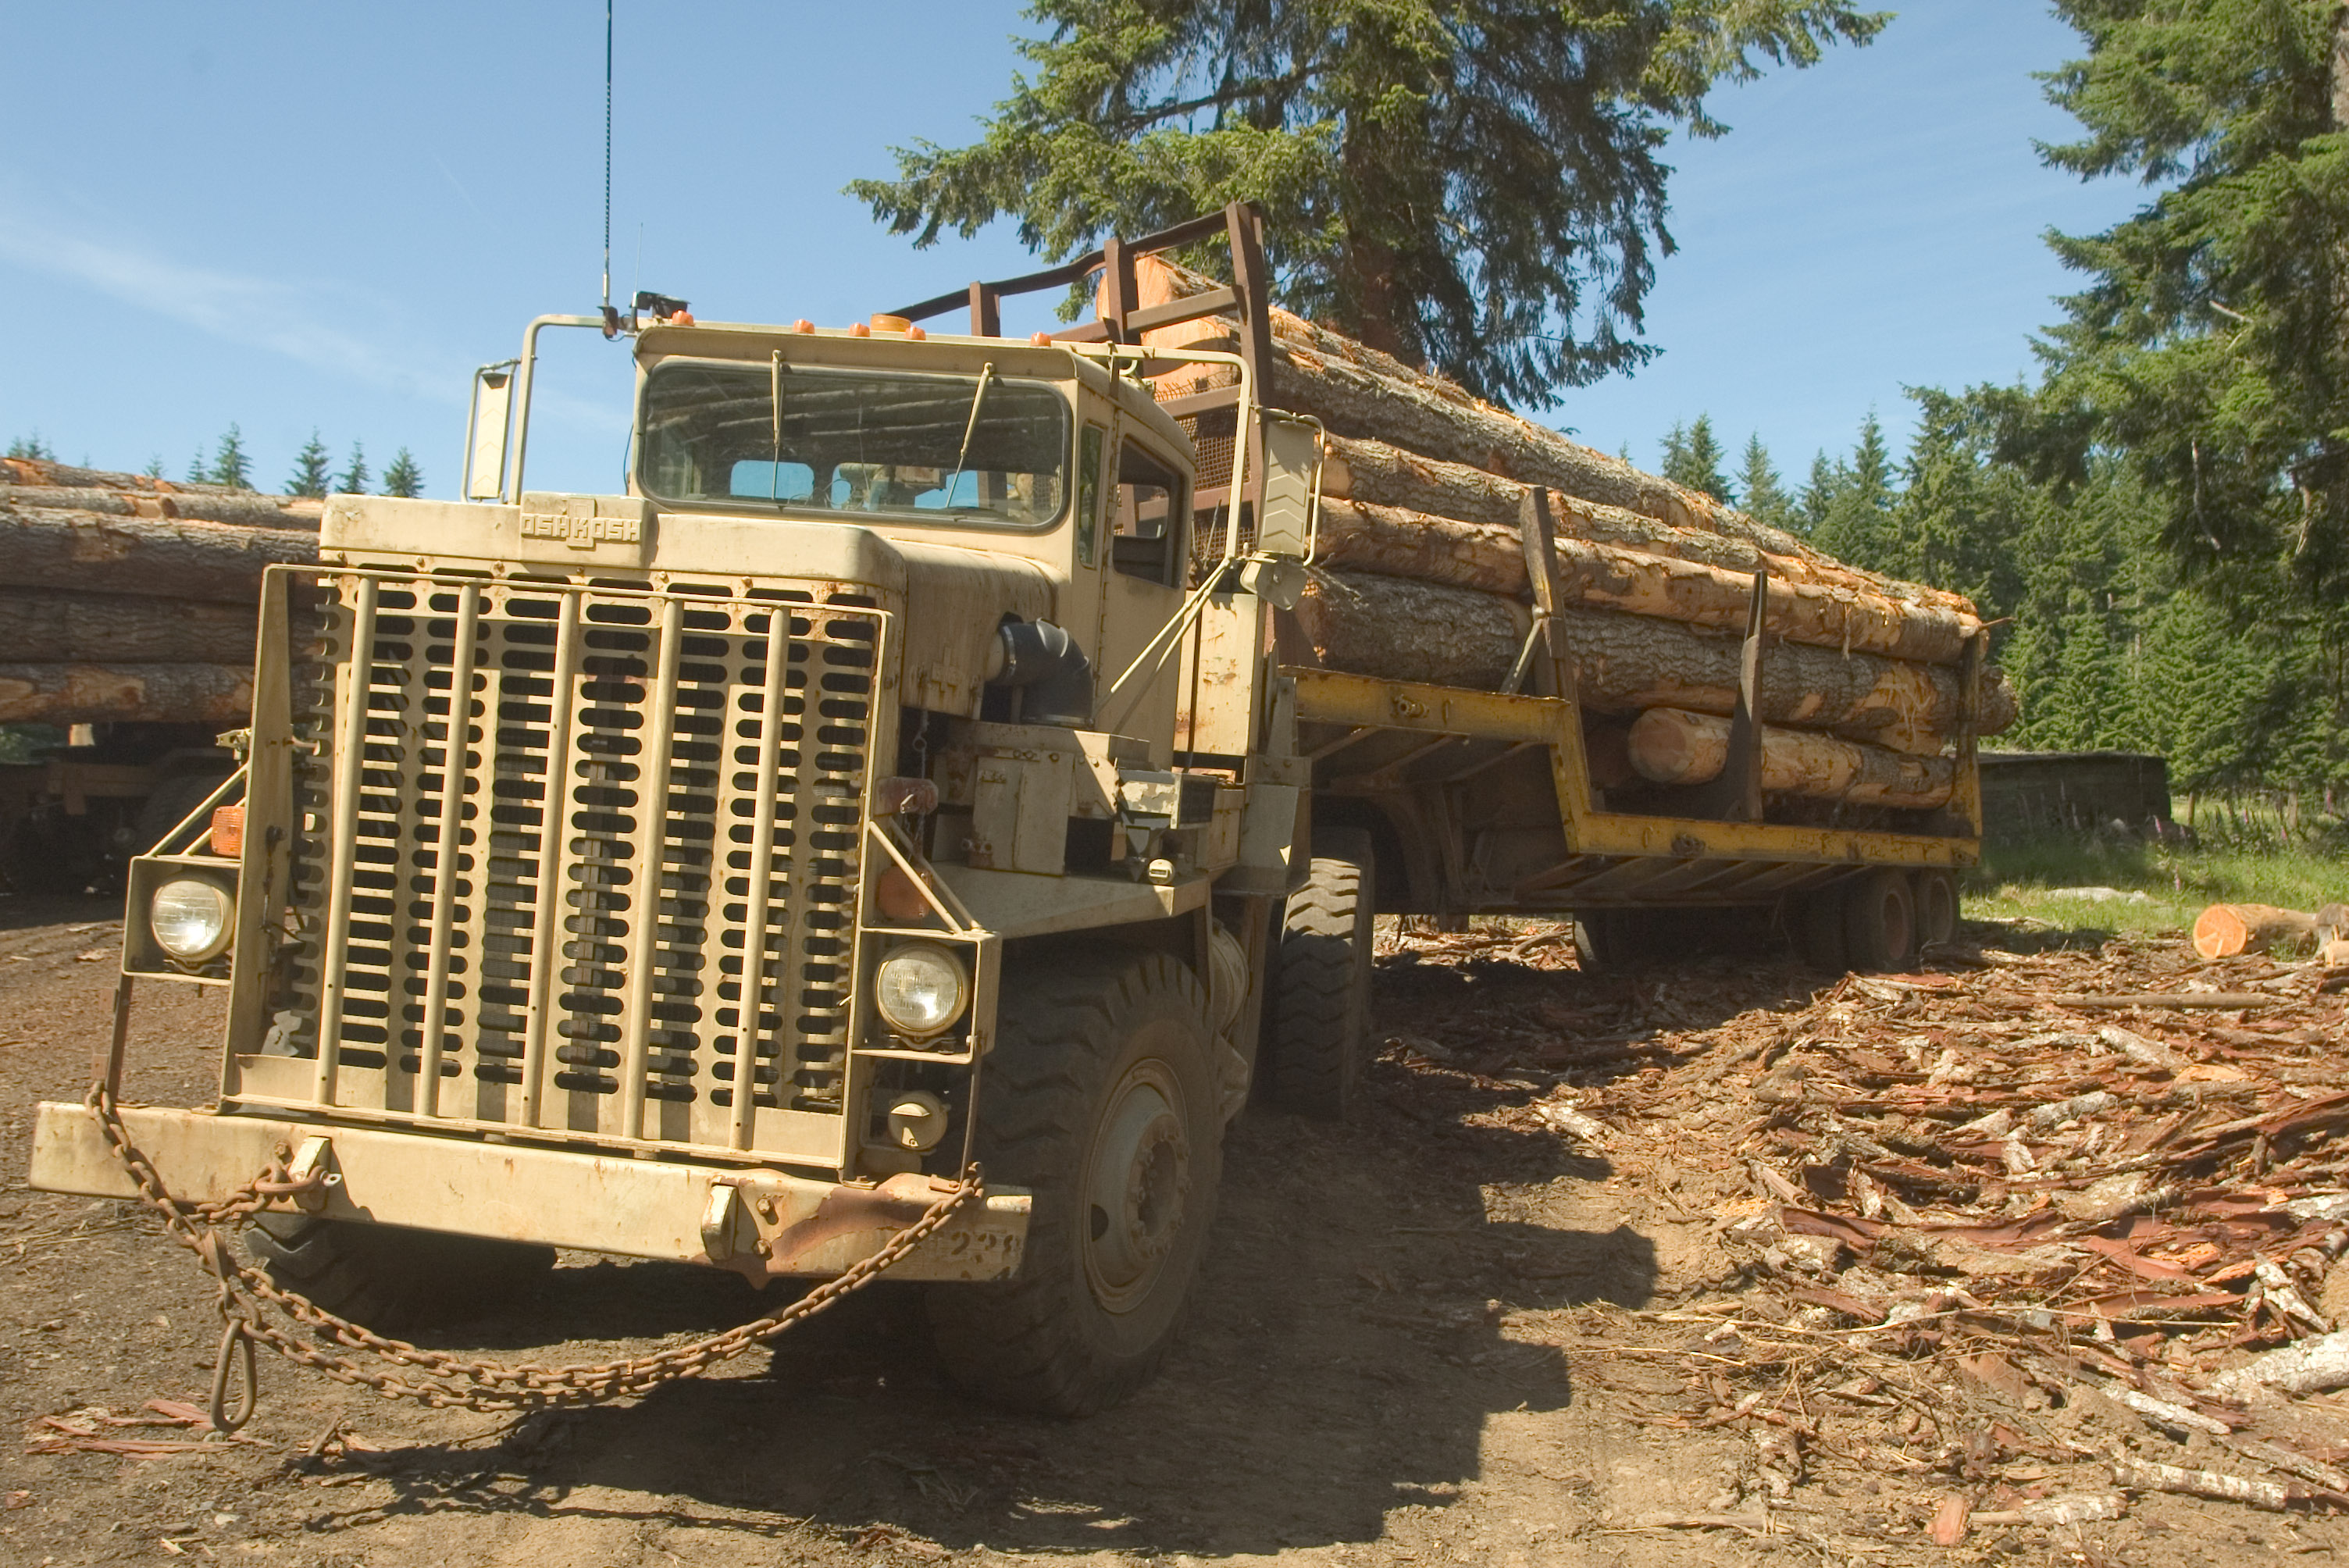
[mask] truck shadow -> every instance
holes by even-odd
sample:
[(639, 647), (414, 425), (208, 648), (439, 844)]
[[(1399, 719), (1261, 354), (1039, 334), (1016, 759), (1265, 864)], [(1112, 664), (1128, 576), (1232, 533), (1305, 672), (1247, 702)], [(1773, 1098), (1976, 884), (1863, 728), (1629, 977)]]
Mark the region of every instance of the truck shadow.
[[(1603, 1198), (1613, 1166), (1533, 1120), (1539, 1078), (1444, 1070), (1398, 1047), (1374, 1070), (1369, 1114), (1340, 1128), (1251, 1110), (1232, 1130), (1216, 1240), (1185, 1334), (1162, 1375), (1125, 1406), (1082, 1422), (1041, 1420), (979, 1408), (957, 1396), (930, 1351), (915, 1288), (873, 1290), (785, 1336), (762, 1374), (675, 1383), (636, 1406), (533, 1417), (493, 1451), (418, 1449), (379, 1457), (397, 1490), (380, 1507), (315, 1516), (312, 1529), (332, 1532), (388, 1517), (456, 1511), (624, 1517), (765, 1535), (809, 1532), (867, 1545), (916, 1537), (955, 1550), (1230, 1554), (1377, 1541), (1398, 1509), (1447, 1506), (1485, 1475), (1487, 1431), (1495, 1418), (1563, 1413), (1575, 1396), (1552, 1312), (1591, 1304), (1644, 1306), (1658, 1290), (1658, 1250), (1630, 1208)], [(560, 1270), (534, 1333), (602, 1310), (601, 1334), (664, 1333), (739, 1320), (758, 1307), (745, 1288), (705, 1274), (669, 1280), (628, 1268)], [(1503, 965), (1482, 976), (1383, 975), (1381, 1025), (1434, 1031), (1447, 1016), (1472, 1051), (1497, 1027), (1488, 1009), (1461, 1010), (1463, 983), (1498, 1007), (1619, 1006), (1619, 993), (1574, 975)], [(1516, 1193), (1542, 1194), (1544, 1205), (1511, 1207)]]

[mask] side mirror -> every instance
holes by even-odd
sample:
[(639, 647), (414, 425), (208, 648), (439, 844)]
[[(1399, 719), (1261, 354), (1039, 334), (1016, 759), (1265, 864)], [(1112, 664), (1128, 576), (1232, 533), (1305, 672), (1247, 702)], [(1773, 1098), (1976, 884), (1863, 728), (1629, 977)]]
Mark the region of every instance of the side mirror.
[(1252, 554), (1306, 562), (1311, 559), (1317, 530), (1324, 438), (1320, 422), (1312, 418), (1267, 410), (1262, 419), (1265, 434), (1264, 482)]
[(498, 500), (503, 496), (513, 375), (512, 362), (481, 367), (474, 378), (469, 418), (469, 436), (463, 485), (463, 499)]

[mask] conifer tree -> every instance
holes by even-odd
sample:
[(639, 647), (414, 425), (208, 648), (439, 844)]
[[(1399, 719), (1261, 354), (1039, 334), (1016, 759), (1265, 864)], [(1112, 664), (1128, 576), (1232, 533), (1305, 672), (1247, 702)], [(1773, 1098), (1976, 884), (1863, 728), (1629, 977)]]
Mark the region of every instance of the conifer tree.
[(1852, 564), (1874, 569), (1891, 553), (1890, 515), (1893, 500), (1893, 470), (1880, 424), (1872, 411), (1864, 421), (1850, 461), (1835, 469), (1831, 490), (1813, 532), (1818, 548)]
[(1732, 488), (1720, 470), (1723, 453), (1710, 424), (1709, 417), (1702, 414), (1684, 430), (1677, 424), (1666, 438), (1662, 475), (1687, 489), (1701, 491), (1725, 504), (1732, 500)]
[(415, 499), (422, 494), (423, 480), (420, 469), (407, 448), (401, 447), (384, 473), (384, 495)]
[(1008, 216), (1029, 248), (1064, 259), (1113, 232), (1137, 235), (1247, 199), (1266, 206), (1270, 267), (1284, 303), (1492, 398), (1534, 407), (1653, 353), (1638, 340), (1656, 256), (1671, 253), (1662, 151), (1673, 129), (1713, 138), (1728, 129), (1706, 109), (1715, 86), (1754, 78), (1769, 65), (1808, 67), (1835, 41), (1867, 42), (1887, 21), (1844, 0), (1577, 0), (1570, 5), (1441, 0), (1032, 0), (1026, 15), (1047, 35), (1019, 46), (1028, 64), (973, 147), (948, 150), (925, 141), (895, 150), (898, 177), (850, 185), (878, 220), (926, 247), (949, 230), (968, 236)]
[(251, 490), (251, 459), (243, 445), (239, 426), (233, 421), (216, 446), (211, 471), (212, 482), (241, 490)]
[(29, 436), (13, 439), (5, 454), (7, 458), (56, 461), (56, 454), (36, 428)]
[(362, 443), (355, 439), (347, 465), (332, 483), (336, 493), (365, 494), (372, 477), (365, 459)]
[(211, 472), (206, 459), (201, 449), (191, 458), (184, 477), (185, 482), (198, 484), (211, 482)]
[(165, 470), (164, 459), (158, 453), (151, 457), (149, 462), (141, 471), (148, 477), (160, 480)]
[(1741, 508), (1758, 521), (1778, 528), (1795, 531), (1799, 527), (1793, 497), (1789, 496), (1757, 431), (1750, 436), (1744, 450), (1741, 473), (1735, 486)]
[(311, 438), (297, 453), (294, 469), (285, 484), (285, 493), (292, 496), (321, 498), (328, 494), (331, 481), (330, 455), (315, 427)]

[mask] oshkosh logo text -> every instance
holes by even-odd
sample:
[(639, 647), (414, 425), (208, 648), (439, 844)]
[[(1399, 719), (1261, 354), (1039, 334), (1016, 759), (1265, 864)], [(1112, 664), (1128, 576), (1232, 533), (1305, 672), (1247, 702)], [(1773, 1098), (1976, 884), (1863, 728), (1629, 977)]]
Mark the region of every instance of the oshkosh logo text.
[(564, 541), (574, 549), (588, 549), (600, 542), (637, 543), (641, 538), (640, 520), (629, 518), (583, 517), (524, 512), (520, 518), (521, 537)]

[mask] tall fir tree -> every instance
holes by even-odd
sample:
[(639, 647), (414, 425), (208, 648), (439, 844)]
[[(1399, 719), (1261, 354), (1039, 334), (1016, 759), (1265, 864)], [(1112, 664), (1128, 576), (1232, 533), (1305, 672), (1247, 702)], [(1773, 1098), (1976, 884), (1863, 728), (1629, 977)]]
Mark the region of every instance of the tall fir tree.
[(1741, 508), (1754, 518), (1771, 526), (1792, 531), (1800, 529), (1793, 498), (1787, 493), (1767, 449), (1757, 432), (1751, 435), (1744, 449), (1741, 469), (1735, 486)]
[(1662, 476), (1690, 490), (1701, 491), (1725, 504), (1733, 500), (1733, 489), (1720, 469), (1724, 454), (1713, 430), (1708, 416), (1701, 415), (1685, 429), (1676, 425), (1665, 440)]
[(926, 141), (895, 150), (898, 177), (851, 184), (878, 220), (926, 247), (948, 230), (968, 236), (1008, 216), (1029, 248), (1064, 259), (1113, 232), (1136, 235), (1247, 199), (1265, 204), (1271, 271), (1286, 304), (1497, 400), (1546, 407), (1566, 388), (1643, 362), (1653, 351), (1638, 341), (1655, 259), (1675, 248), (1664, 223), (1668, 168), (1661, 159), (1672, 130), (1715, 138), (1728, 129), (1707, 111), (1714, 87), (1757, 77), (1768, 65), (1809, 66), (1835, 41), (1865, 42), (1888, 20), (1840, 0), (1578, 0), (1569, 5), (1410, 0), (1292, 0), (1276, 5), (1195, 0), (1032, 0), (1026, 15), (1047, 35), (1019, 46), (1028, 64), (973, 147), (948, 150)]
[(321, 498), (329, 493), (331, 482), (330, 455), (315, 427), (312, 436), (296, 455), (294, 468), (285, 484), (285, 493), (292, 496)]
[(242, 490), (251, 490), (251, 459), (243, 443), (240, 427), (233, 421), (216, 445), (210, 473), (211, 482)]
[(164, 459), (158, 453), (151, 457), (149, 462), (141, 471), (148, 477), (154, 479), (160, 479), (165, 471)]
[(211, 469), (203, 453), (200, 448), (191, 458), (184, 475), (185, 482), (195, 484), (211, 482)]
[(1855, 565), (1875, 569), (1893, 552), (1891, 521), (1894, 472), (1880, 423), (1872, 410), (1864, 421), (1849, 463), (1837, 465), (1825, 508), (1813, 531), (1814, 542), (1826, 552)]
[(334, 490), (338, 493), (366, 494), (372, 477), (365, 459), (362, 443), (355, 439), (346, 469), (333, 480)]
[(423, 477), (419, 467), (407, 448), (401, 447), (384, 472), (384, 495), (411, 499), (422, 495)]
[(27, 436), (12, 440), (5, 453), (7, 458), (56, 461), (55, 452), (36, 428)]
[(1837, 495), (1837, 480), (1835, 468), (1823, 449), (1816, 454), (1805, 484), (1796, 502), (1797, 531), (1807, 537), (1815, 538), (1825, 522)]

